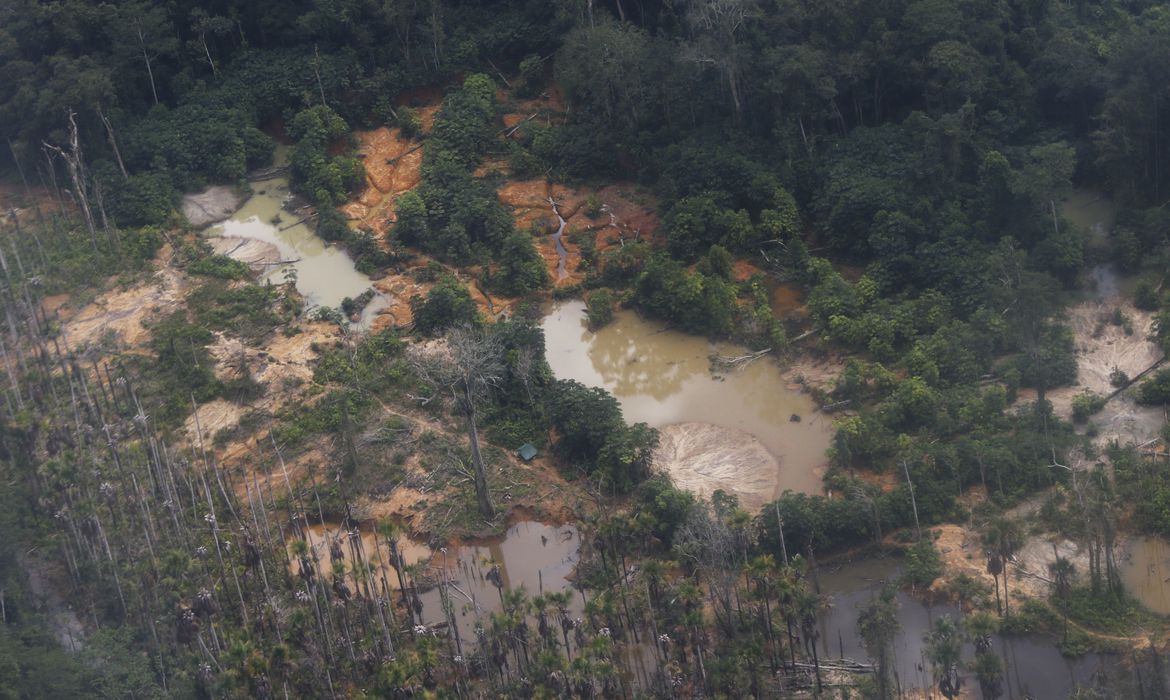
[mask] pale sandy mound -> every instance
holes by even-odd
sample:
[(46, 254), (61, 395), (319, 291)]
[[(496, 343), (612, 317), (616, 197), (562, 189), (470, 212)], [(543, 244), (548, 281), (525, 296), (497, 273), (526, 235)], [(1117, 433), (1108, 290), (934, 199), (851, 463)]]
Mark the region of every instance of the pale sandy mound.
[[(1136, 376), (1156, 363), (1163, 356), (1160, 348), (1151, 339), (1154, 329), (1154, 314), (1134, 308), (1130, 300), (1114, 293), (1104, 299), (1085, 302), (1070, 307), (1066, 321), (1073, 331), (1078, 367), (1077, 385), (1050, 390), (1046, 395), (1058, 416), (1071, 417), (1073, 397), (1085, 391), (1109, 396), (1115, 390), (1108, 378), (1115, 367), (1131, 377)], [(1092, 418), (1099, 431), (1098, 444), (1117, 439), (1124, 444), (1135, 443), (1140, 444), (1157, 435), (1164, 421), (1162, 409), (1137, 406), (1127, 394), (1113, 398), (1102, 412)], [(1116, 309), (1131, 320), (1132, 334), (1126, 334), (1123, 328), (1111, 322)], [(1020, 391), (1021, 400), (1035, 401), (1035, 390)]]
[(757, 511), (767, 502), (776, 496), (780, 464), (758, 439), (740, 430), (703, 423), (692, 423), (670, 425), (659, 429), (660, 443), (653, 457), (654, 468), (669, 474), (677, 487), (705, 497), (720, 489), (737, 496), (741, 506), (751, 512)]
[(255, 239), (251, 239), (235, 237), (216, 237), (209, 240), (212, 249), (215, 254), (228, 256), (247, 265), (255, 272), (265, 272), (282, 259), (279, 249), (273, 244)]
[(217, 399), (199, 406), (197, 412), (189, 416), (185, 422), (185, 428), (192, 445), (200, 445), (199, 429), (202, 429), (202, 442), (205, 447), (210, 448), (216, 433), (225, 428), (233, 427), (238, 424), (244, 409), (239, 405), (233, 402), (221, 399)]
[[(1082, 582), (1089, 569), (1088, 550), (1073, 541), (1063, 538), (1051, 539), (1046, 536), (1030, 536), (1015, 555), (1007, 568), (1010, 575), (1008, 586), (1012, 600), (1016, 601), (1021, 593), (1036, 598), (1046, 597), (1051, 591), (1052, 585), (1048, 566), (1055, 561), (1057, 554), (1073, 563)], [(954, 524), (931, 527), (930, 532), (943, 564), (943, 575), (931, 585), (930, 592), (940, 598), (945, 598), (947, 587), (963, 574), (982, 582), (991, 590), (996, 580), (987, 570), (987, 553), (979, 533)]]
[(202, 192), (184, 195), (182, 199), (181, 211), (194, 228), (202, 228), (230, 217), (239, 207), (244, 199), (230, 186), (212, 186)]
[(180, 272), (166, 266), (156, 272), (150, 281), (122, 290), (116, 289), (100, 296), (65, 322), (63, 330), (67, 340), (74, 348), (98, 343), (108, 332), (116, 342), (127, 347), (136, 348), (145, 344), (149, 339), (149, 333), (142, 323), (155, 315), (166, 313), (179, 307), (187, 282)]

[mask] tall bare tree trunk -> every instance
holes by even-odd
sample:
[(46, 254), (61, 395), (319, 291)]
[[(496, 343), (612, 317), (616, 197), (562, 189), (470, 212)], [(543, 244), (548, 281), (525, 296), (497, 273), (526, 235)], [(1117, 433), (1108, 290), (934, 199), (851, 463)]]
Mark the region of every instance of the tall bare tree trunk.
[(111, 121), (104, 113), (99, 104), (96, 108), (97, 113), (105, 128), (108, 141), (115, 156), (118, 165), (124, 180), (128, 180), (128, 172), (124, 164), (115, 136)]
[(139, 26), (137, 33), (143, 58), (146, 66), (151, 87), (155, 105), (159, 104), (159, 100), (156, 87), (151, 61), (145, 45), (144, 34)]
[(479, 448), (478, 435), (472, 398), (468, 389), (467, 394), (467, 418), (473, 465), (476, 495), (480, 513), (485, 519), (490, 520), (495, 516), (495, 509), (492, 502), (487, 482), (486, 468)]

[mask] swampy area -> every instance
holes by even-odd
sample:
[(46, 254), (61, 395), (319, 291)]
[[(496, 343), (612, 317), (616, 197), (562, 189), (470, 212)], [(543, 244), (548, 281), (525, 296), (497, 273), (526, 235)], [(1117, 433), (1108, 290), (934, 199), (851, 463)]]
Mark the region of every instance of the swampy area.
[(1160, 698), (1170, 695), (1170, 401), (1167, 183), (1170, 28), (1162, 2), (774, 2), (715, 0), (493, 3), (470, 0), (252, 3), (17, 1), (0, 16), (0, 473), (0, 694), (20, 698)]

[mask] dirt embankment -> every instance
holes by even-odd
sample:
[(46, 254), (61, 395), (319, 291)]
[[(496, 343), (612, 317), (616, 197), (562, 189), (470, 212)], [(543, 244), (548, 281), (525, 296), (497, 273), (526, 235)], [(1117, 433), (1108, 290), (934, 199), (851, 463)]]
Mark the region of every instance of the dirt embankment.
[[(576, 241), (577, 234), (594, 233), (594, 248), (599, 253), (629, 241), (650, 239), (657, 230), (658, 222), (653, 201), (631, 185), (615, 184), (596, 190), (589, 190), (548, 183), (543, 179), (507, 181), (498, 191), (499, 200), (512, 210), (517, 229), (535, 233), (534, 243), (538, 252), (545, 261), (549, 276), (556, 286), (570, 286), (582, 282), (586, 273), (579, 268), (583, 257), (581, 247)], [(559, 227), (558, 213), (566, 223), (561, 242), (565, 250), (565, 276), (559, 274), (561, 256), (552, 235)], [(591, 203), (596, 203), (596, 211), (587, 211)]]
[[(1089, 551), (1077, 543), (1062, 537), (1052, 538), (1032, 535), (1005, 568), (1009, 575), (1008, 590), (1013, 605), (1025, 598), (1045, 599), (1051, 593), (1052, 584), (1048, 568), (1056, 559), (1057, 555), (1072, 562), (1078, 572), (1087, 572), (1089, 568)], [(928, 593), (940, 599), (948, 597), (948, 587), (961, 575), (966, 575), (986, 585), (989, 591), (995, 584), (995, 579), (987, 570), (987, 553), (978, 534), (960, 525), (948, 524), (929, 529), (942, 560), (944, 575), (933, 583)]]
[(356, 200), (344, 205), (341, 210), (354, 226), (368, 230), (381, 240), (392, 226), (395, 216), (395, 198), (413, 188), (420, 182), (424, 145), (423, 141), (405, 137), (398, 128), (381, 127), (370, 131), (359, 131), (354, 134), (359, 143), (358, 152), (366, 171), (366, 187)]

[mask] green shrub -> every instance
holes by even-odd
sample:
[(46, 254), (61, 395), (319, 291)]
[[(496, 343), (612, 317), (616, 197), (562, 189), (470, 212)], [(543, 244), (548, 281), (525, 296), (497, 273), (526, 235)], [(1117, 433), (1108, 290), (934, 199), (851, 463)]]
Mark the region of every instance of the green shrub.
[(602, 288), (592, 292), (585, 297), (589, 329), (596, 330), (610, 323), (614, 319), (615, 299), (613, 292), (607, 288)]
[(465, 324), (477, 325), (480, 321), (479, 311), (466, 286), (453, 277), (448, 275), (441, 278), (438, 282), (427, 294), (425, 298), (418, 295), (413, 296), (410, 301), (414, 322), (414, 330), (421, 335), (429, 336), (438, 335), (450, 328)]
[(928, 588), (942, 573), (942, 563), (939, 555), (932, 542), (928, 538), (917, 542), (907, 550), (903, 577), (908, 584), (916, 588)]
[(1102, 410), (1106, 404), (1106, 397), (1086, 391), (1074, 397), (1072, 403), (1073, 418), (1076, 423), (1085, 423), (1091, 415), (1096, 413)]
[(1143, 278), (1136, 284), (1134, 295), (1134, 305), (1139, 309), (1147, 311), (1156, 311), (1160, 305), (1160, 300), (1159, 295), (1153, 283), (1149, 279)]
[(1164, 369), (1157, 372), (1138, 387), (1136, 397), (1137, 402), (1144, 405), (1164, 405), (1170, 403), (1170, 369)]

